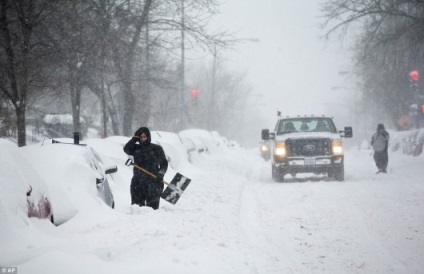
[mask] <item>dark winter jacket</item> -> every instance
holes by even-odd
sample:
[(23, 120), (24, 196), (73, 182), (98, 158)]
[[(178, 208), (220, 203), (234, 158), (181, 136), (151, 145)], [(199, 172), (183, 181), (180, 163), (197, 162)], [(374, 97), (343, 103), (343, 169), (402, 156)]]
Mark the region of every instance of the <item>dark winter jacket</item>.
[[(160, 173), (164, 175), (166, 173), (168, 166), (168, 162), (165, 156), (165, 154), (161, 146), (151, 143), (151, 138), (150, 131), (146, 128), (141, 128), (135, 133), (139, 136), (135, 136), (124, 146), (124, 151), (125, 153), (134, 157), (134, 163), (139, 166), (156, 175), (156, 174)], [(133, 171), (135, 176), (142, 178), (152, 178), (146, 174), (142, 171), (136, 168), (135, 167)], [(139, 138), (140, 133), (145, 133), (148, 138), (148, 140), (143, 144)]]

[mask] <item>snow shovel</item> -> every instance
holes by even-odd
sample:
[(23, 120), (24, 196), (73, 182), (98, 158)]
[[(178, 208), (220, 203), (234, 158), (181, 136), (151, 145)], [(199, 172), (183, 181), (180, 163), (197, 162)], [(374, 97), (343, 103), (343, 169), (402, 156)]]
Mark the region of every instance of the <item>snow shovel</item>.
[[(179, 173), (177, 173), (172, 180), (171, 183), (165, 182), (167, 181), (162, 181), (163, 184), (167, 186), (161, 195), (161, 198), (175, 205), (191, 181), (192, 180), (188, 178)], [(125, 164), (129, 167), (131, 165), (147, 174), (152, 177), (156, 179), (157, 177), (156, 175), (141, 167), (133, 163), (132, 159), (128, 159)]]

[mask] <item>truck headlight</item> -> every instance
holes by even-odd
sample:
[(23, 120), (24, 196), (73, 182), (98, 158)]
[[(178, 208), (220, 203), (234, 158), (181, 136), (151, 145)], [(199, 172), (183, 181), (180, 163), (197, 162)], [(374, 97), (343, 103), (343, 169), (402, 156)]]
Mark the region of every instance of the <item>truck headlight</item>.
[(343, 153), (343, 151), (342, 142), (339, 140), (333, 140), (332, 144), (332, 148), (333, 154), (340, 155), (344, 154)]
[(269, 149), (267, 145), (262, 145), (261, 148), (262, 153), (263, 152), (267, 152)]
[(276, 144), (275, 150), (274, 154), (277, 156), (286, 156), (286, 150), (285, 143), (283, 142), (279, 142), (277, 143)]

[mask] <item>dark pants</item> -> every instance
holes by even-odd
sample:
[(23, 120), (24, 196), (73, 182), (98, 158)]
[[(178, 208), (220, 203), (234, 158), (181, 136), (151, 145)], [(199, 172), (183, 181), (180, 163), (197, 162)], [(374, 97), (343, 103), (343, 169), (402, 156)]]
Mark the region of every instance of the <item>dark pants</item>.
[(388, 164), (388, 154), (387, 149), (380, 152), (375, 151), (374, 153), (374, 157), (375, 163), (379, 171), (386, 171)]
[(163, 184), (158, 182), (153, 179), (147, 178), (139, 178), (137, 175), (132, 178), (130, 190), (131, 196), (131, 204), (136, 204), (140, 206), (147, 206), (151, 207), (155, 210), (159, 208), (160, 198), (161, 192), (162, 194), (164, 188)]

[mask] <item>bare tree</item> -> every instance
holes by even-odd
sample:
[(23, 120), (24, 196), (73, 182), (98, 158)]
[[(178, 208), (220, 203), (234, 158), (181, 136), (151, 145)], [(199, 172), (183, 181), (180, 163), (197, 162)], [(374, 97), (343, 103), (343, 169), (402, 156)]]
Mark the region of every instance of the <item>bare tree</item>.
[(114, 63), (118, 77), (122, 84), (123, 100), (124, 113), (123, 114), (123, 135), (131, 135), (132, 125), (135, 108), (135, 98), (133, 89), (134, 75), (134, 68), (136, 60), (137, 48), (141, 37), (142, 29), (146, 24), (147, 19), (153, 0), (147, 0), (142, 3), (133, 2), (129, 1), (117, 11), (117, 22), (118, 24), (113, 34), (115, 39), (115, 44), (116, 48), (113, 49), (113, 57)]
[(91, 37), (96, 41), (93, 45), (93, 52), (89, 70), (91, 72), (85, 76), (83, 80), (85, 86), (91, 90), (100, 100), (103, 132), (102, 136), (106, 137), (108, 133), (107, 126), (108, 117), (110, 118), (113, 135), (120, 135), (120, 124), (118, 115), (118, 111), (114, 102), (116, 101), (113, 87), (117, 85), (118, 81), (116, 74), (113, 68), (112, 58), (114, 49), (116, 50), (114, 37), (112, 32), (114, 27), (116, 14), (126, 2), (114, 0), (91, 0), (86, 2), (88, 6), (88, 10), (92, 18), (95, 30)]
[(0, 0), (0, 90), (11, 103), (16, 114), (17, 133), (19, 146), (26, 146), (26, 138), (25, 119), (28, 95), (37, 90), (35, 87), (39, 81), (44, 79), (39, 75), (42, 65), (42, 59), (49, 54), (49, 45), (45, 44), (41, 30), (48, 19), (52, 12), (54, 12), (61, 1), (37, 0), (28, 1)]
[[(59, 100), (65, 92), (69, 94), (73, 118), (74, 131), (80, 131), (80, 117), (83, 106), (81, 97), (95, 95), (100, 99), (103, 127), (103, 135), (107, 136), (107, 119), (111, 120), (113, 134), (131, 135), (133, 121), (144, 124), (150, 120), (153, 91), (166, 96), (186, 96), (175, 91), (176, 84), (180, 79), (179, 70), (182, 64), (178, 48), (200, 47), (204, 49), (220, 43), (223, 33), (212, 34), (207, 31), (207, 24), (211, 14), (215, 14), (217, 5), (216, 0), (73, 0), (0, 0), (0, 91), (12, 106), (16, 114), (18, 129), (18, 145), (25, 145), (25, 112), (29, 98), (33, 102), (45, 100), (43, 96), (48, 92)], [(184, 108), (185, 101), (178, 103), (173, 102), (175, 108)], [(182, 42), (181, 33), (185, 36)], [(122, 125), (122, 133), (118, 128)]]
[(374, 117), (388, 117), (393, 122), (406, 112), (411, 102), (411, 91), (409, 85), (408, 73), (412, 70), (424, 68), (417, 60), (422, 60), (424, 49), (422, 42), (424, 38), (424, 5), (423, 1), (409, 0), (329, 0), (323, 6), (323, 13), (326, 19), (324, 25), (327, 29), (327, 37), (337, 32), (342, 39), (353, 25), (357, 34), (356, 38), (355, 57), (357, 74), (362, 80), (363, 104), (367, 106), (366, 110), (372, 113)]

